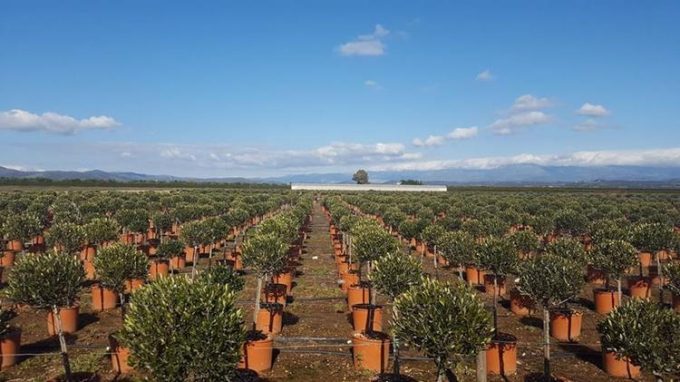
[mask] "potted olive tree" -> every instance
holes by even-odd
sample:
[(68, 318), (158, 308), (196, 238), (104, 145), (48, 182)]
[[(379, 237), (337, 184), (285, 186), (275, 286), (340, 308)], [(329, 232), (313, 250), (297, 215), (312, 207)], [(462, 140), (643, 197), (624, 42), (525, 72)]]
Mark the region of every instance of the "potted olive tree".
[[(671, 227), (660, 223), (642, 223), (634, 227), (632, 234), (632, 244), (640, 251), (639, 255), (640, 259), (640, 274), (638, 278), (630, 280), (629, 285), (629, 291), (633, 297), (643, 297), (647, 298), (651, 297), (651, 283), (657, 283), (663, 286), (663, 278), (661, 260), (659, 255), (660, 251), (665, 250), (671, 247), (673, 243), (675, 233)], [(647, 278), (643, 277), (644, 268), (648, 268), (648, 273)], [(661, 288), (659, 298), (663, 302), (663, 288)], [(654, 259), (655, 265), (651, 264)]]
[(540, 246), (540, 241), (537, 235), (533, 231), (529, 230), (521, 230), (514, 233), (509, 237), (511, 241), (519, 253), (519, 255), (522, 259), (526, 259), (532, 257), (536, 253)]
[[(148, 371), (151, 378), (157, 381), (207, 380), (233, 380), (245, 337), (242, 312), (237, 306), (235, 292), (227, 285), (223, 285), (202, 279), (191, 280), (183, 277), (173, 277), (161, 279), (139, 290), (132, 296), (125, 317), (122, 331), (116, 336), (118, 341), (131, 351), (129, 361), (132, 366)], [(191, 317), (192, 325), (187, 324), (186, 317)]]
[(85, 239), (85, 233), (82, 226), (74, 223), (62, 222), (54, 224), (47, 232), (46, 237), (47, 244), (58, 252), (73, 255), (79, 252)]
[(136, 250), (135, 246), (118, 243), (100, 250), (94, 261), (94, 265), (98, 275), (99, 283), (92, 286), (92, 292), (93, 310), (100, 311), (114, 309), (119, 301), (121, 305), (121, 312), (124, 312), (125, 306), (125, 296), (126, 284), (131, 280), (139, 277), (140, 270), (146, 269), (148, 262), (146, 255)]
[(152, 215), (151, 219), (153, 223), (156, 235), (158, 240), (162, 243), (165, 236), (172, 231), (174, 220), (173, 216), (169, 213), (165, 212), (158, 212)]
[(680, 263), (672, 263), (665, 266), (665, 273), (668, 278), (668, 282), (666, 288), (670, 290), (672, 297), (672, 307), (676, 312), (680, 313)]
[(489, 272), (485, 277), (485, 289), (493, 294), (493, 315), (494, 335), (486, 352), (488, 371), (494, 374), (512, 375), (516, 370), (517, 338), (507, 333), (499, 333), (498, 328), (497, 299), (504, 292), (506, 277), (510, 274), (516, 272), (519, 262), (517, 251), (510, 239), (504, 238), (488, 237), (480, 247), (479, 252), (479, 264)]
[(455, 231), (453, 232), (446, 232), (440, 239), (439, 251), (446, 259), (450, 265), (455, 265), (458, 270), (459, 279), (464, 280), (464, 276), (463, 273), (465, 265), (470, 262), (475, 255), (476, 244), (473, 236), (463, 231)]
[(17, 354), (19, 354), (21, 338), (21, 329), (11, 323), (11, 319), (16, 316), (14, 310), (5, 308), (0, 305), (0, 347), (2, 351), (0, 355), (0, 366), (3, 370), (16, 364), (18, 360)]
[(0, 265), (5, 266), (13, 266), (16, 254), (24, 250), (26, 242), (42, 232), (42, 225), (40, 219), (36, 216), (32, 214), (17, 214), (8, 216), (7, 220), (3, 224), (2, 230), (9, 243), (6, 251), (3, 251), (0, 260)]
[[(596, 313), (607, 314), (622, 302), (622, 289), (621, 280), (627, 269), (634, 266), (639, 262), (635, 248), (628, 242), (621, 240), (605, 240), (603, 241), (598, 241), (590, 255), (593, 266), (605, 273), (606, 281), (604, 288), (594, 289), (594, 300)], [(611, 285), (612, 280), (616, 280), (617, 285), (616, 294)]]
[(72, 380), (67, 348), (64, 333), (73, 333), (77, 330), (78, 314), (78, 297), (81, 285), (84, 280), (84, 272), (80, 263), (75, 257), (65, 254), (54, 252), (50, 252), (46, 254), (29, 254), (19, 259), (9, 275), (8, 282), (5, 293), (13, 302), (29, 305), (36, 308), (48, 310), (48, 333), (58, 335), (59, 339), (65, 374), (68, 381)]
[(181, 240), (187, 245), (186, 254), (186, 261), (192, 263), (192, 278), (195, 277), (200, 255), (199, 250), (201, 245), (210, 240), (210, 232), (207, 226), (201, 221), (197, 221), (191, 222), (182, 225), (180, 236)]
[[(376, 289), (381, 293), (387, 296), (391, 302), (414, 285), (418, 285), (422, 281), (423, 273), (420, 261), (412, 257), (399, 252), (395, 252), (386, 254), (375, 261), (373, 269), (370, 275), (370, 280)], [(395, 375), (399, 375), (399, 354), (398, 350), (399, 346), (398, 338), (393, 335), (394, 371)], [(372, 321), (371, 317), (366, 317), (365, 322), (366, 330), (370, 330), (369, 326)], [(393, 315), (395, 308), (393, 305)]]
[[(547, 381), (550, 377), (550, 334), (556, 335), (558, 327), (551, 324), (551, 309), (560, 308), (559, 316), (568, 315), (567, 322), (567, 335), (560, 333), (559, 338), (571, 340), (579, 335), (581, 326), (571, 322), (578, 320), (582, 316), (573, 316), (566, 306), (567, 302), (579, 294), (584, 283), (582, 275), (582, 265), (570, 259), (553, 254), (544, 254), (524, 263), (520, 270), (519, 279), (517, 287), (521, 293), (530, 297), (543, 308), (544, 361), (544, 375)], [(550, 330), (552, 325), (556, 330)]]
[(182, 270), (186, 265), (185, 244), (179, 240), (166, 240), (160, 244), (156, 253), (156, 257), (152, 261), (152, 275), (157, 275), (161, 277), (167, 275), (168, 270), (170, 269), (178, 271)]
[(493, 330), (490, 316), (472, 289), (464, 284), (453, 285), (426, 278), (422, 282), (396, 298), (393, 322), (394, 335), (407, 345), (421, 351), (435, 362), (437, 370), (437, 382), (446, 381), (446, 376), (459, 360), (461, 356), (472, 356), (480, 352), (487, 344), (492, 336)]
[(663, 381), (665, 376), (673, 376), (680, 372), (680, 340), (677, 335), (680, 331), (680, 316), (669, 310), (665, 309), (656, 303), (647, 300), (631, 299), (626, 303), (616, 308), (603, 320), (598, 323), (597, 328), (601, 336), (604, 368), (609, 375), (615, 377), (635, 378), (639, 376), (641, 369), (651, 372), (655, 377), (657, 381)]

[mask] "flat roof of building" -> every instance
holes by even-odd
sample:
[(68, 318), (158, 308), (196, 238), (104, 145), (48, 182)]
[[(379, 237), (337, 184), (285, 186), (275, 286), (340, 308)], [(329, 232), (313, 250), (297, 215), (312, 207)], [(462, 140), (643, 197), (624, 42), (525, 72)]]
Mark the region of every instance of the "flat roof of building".
[(291, 190), (331, 191), (346, 191), (350, 192), (359, 191), (399, 192), (447, 192), (447, 186), (443, 185), (405, 185), (383, 184), (332, 184), (310, 183), (291, 183)]

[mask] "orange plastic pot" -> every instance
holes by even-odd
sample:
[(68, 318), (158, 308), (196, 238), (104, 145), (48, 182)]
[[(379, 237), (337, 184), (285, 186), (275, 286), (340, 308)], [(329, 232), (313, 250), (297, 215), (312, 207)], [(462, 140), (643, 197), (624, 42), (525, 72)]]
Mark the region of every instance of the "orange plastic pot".
[[(490, 296), (494, 296), (494, 276), (490, 274), (485, 274), (483, 278), (484, 281), (485, 293)], [(499, 276), (497, 278), (497, 297), (503, 297), (506, 292), (505, 281), (505, 277)]]
[(616, 291), (609, 289), (594, 289), (594, 299), (595, 311), (600, 314), (608, 314), (620, 304), (618, 294)]
[(652, 258), (652, 254), (648, 252), (641, 252), (639, 253), (639, 257), (640, 265), (643, 267), (649, 267), (651, 264)]
[(249, 340), (244, 343), (243, 350), (243, 354), (238, 366), (239, 368), (252, 370), (258, 373), (265, 372), (271, 370), (273, 361), (273, 338), (269, 335), (266, 339), (258, 340)]
[(111, 358), (112, 368), (115, 373), (125, 374), (130, 372), (134, 369), (128, 363), (130, 352), (128, 348), (121, 345), (113, 336), (109, 336)]
[(4, 250), (0, 259), (0, 266), (5, 267), (10, 267), (14, 265), (15, 260), (16, 256), (16, 252), (12, 250)]
[(575, 311), (571, 311), (550, 311), (550, 335), (559, 341), (566, 342), (577, 342), (581, 334), (583, 312)]
[(91, 287), (92, 303), (92, 310), (97, 312), (114, 309), (116, 308), (118, 301), (118, 294), (113, 290), (109, 288), (103, 287), (100, 285), (96, 284)]
[(358, 270), (358, 264), (356, 263), (350, 263), (342, 261), (343, 262), (338, 262), (337, 269), (338, 267), (338, 273), (340, 276), (351, 271), (355, 271)]
[(629, 280), (629, 293), (632, 298), (636, 298), (649, 299), (651, 296), (651, 283), (649, 279), (645, 278), (636, 278)]
[(195, 248), (190, 246), (186, 246), (184, 250), (186, 263), (192, 263), (192, 265), (194, 261), (197, 256)]
[(266, 303), (276, 303), (280, 304), (285, 307), (287, 300), (287, 289), (286, 285), (282, 284), (276, 284), (272, 283), (263, 288), (262, 295), (262, 301)]
[(273, 278), (272, 276), (272, 282), (276, 284), (282, 284), (286, 286), (286, 290), (289, 295), (291, 294), (293, 278), (293, 271), (289, 271), (274, 276)]
[(351, 310), (354, 305), (359, 304), (364, 304), (369, 303), (370, 293), (369, 295), (370, 288), (365, 287), (358, 285), (353, 285), (347, 288), (347, 296), (348, 306)]
[(391, 341), (386, 334), (377, 332), (378, 333), (371, 333), (370, 337), (365, 334), (359, 333), (353, 334), (352, 341), (353, 360), (355, 368), (367, 370), (382, 374), (387, 368), (389, 360), (389, 354)]
[(496, 339), (492, 339), (485, 352), (486, 353), (487, 373), (494, 375), (501, 375), (506, 376), (515, 374), (517, 366), (517, 341), (516, 337), (506, 334), (500, 334)]
[(383, 327), (382, 320), (382, 307), (377, 305), (365, 304), (355, 304), (352, 308), (352, 319), (354, 331), (362, 333), (365, 332), (381, 332)]
[(280, 333), (282, 329), (283, 307), (279, 304), (262, 304), (258, 312), (256, 326), (256, 330), (258, 330), (265, 334), (276, 334)]
[(170, 259), (170, 267), (173, 269), (177, 270), (181, 270), (185, 268), (186, 266), (186, 259), (184, 255), (179, 255), (181, 256), (175, 256), (171, 258)]
[(135, 290), (142, 287), (145, 283), (145, 280), (140, 278), (136, 278), (134, 279), (130, 279), (126, 280), (125, 284), (125, 288), (124, 292), (128, 294), (133, 292)]
[(529, 316), (534, 309), (535, 305), (531, 298), (527, 296), (521, 294), (516, 290), (512, 290), (510, 296), (510, 303), (511, 311), (517, 316), (522, 317)]
[(163, 277), (167, 277), (169, 274), (169, 261), (155, 260), (150, 263), (149, 276), (151, 280), (155, 280)]
[(483, 282), (485, 274), (485, 272), (474, 266), (466, 266), (465, 270), (466, 272), (466, 279), (469, 285), (479, 285)]
[(625, 378), (632, 379), (640, 377), (640, 367), (633, 364), (626, 358), (617, 359), (615, 353), (611, 352), (603, 352), (603, 365), (605, 370), (609, 376), (619, 378)]
[[(63, 308), (57, 308), (61, 319), (61, 324), (62, 332), (66, 334), (72, 334), (76, 332), (78, 328), (78, 323), (79, 307), (77, 304), (76, 306)], [(47, 316), (47, 322), (48, 334), (52, 336), (57, 334), (56, 327), (56, 320), (53, 314), (53, 310), (49, 310)]]
[(5, 369), (15, 365), (18, 360), (17, 354), (20, 353), (21, 331), (19, 328), (12, 328), (10, 332), (1, 337), (0, 338), (0, 349), (1, 365), (1, 369)]
[(85, 273), (86, 279), (89, 280), (95, 280), (96, 278), (96, 270), (92, 261), (90, 260), (83, 260), (82, 262)]
[(340, 285), (341, 289), (345, 292), (347, 292), (350, 286), (355, 285), (359, 283), (359, 278), (358, 274), (351, 272), (349, 273), (343, 274), (341, 278), (342, 279), (342, 283)]
[(11, 251), (21, 251), (24, 249), (24, 245), (22, 241), (20, 240), (11, 240), (7, 242), (7, 249)]

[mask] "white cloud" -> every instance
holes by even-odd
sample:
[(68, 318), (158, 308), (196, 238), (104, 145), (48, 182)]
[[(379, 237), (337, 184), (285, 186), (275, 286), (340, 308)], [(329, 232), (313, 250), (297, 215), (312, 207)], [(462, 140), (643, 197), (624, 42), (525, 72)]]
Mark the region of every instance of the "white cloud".
[(124, 151), (120, 153), (120, 157), (125, 158), (129, 158), (133, 157), (133, 154), (127, 151)]
[(580, 132), (589, 132), (597, 130), (609, 128), (609, 126), (597, 121), (597, 120), (590, 118), (573, 126), (572, 125), (572, 130)]
[(439, 146), (443, 145), (446, 141), (455, 140), (462, 140), (469, 139), (475, 137), (478, 133), (478, 127), (470, 127), (468, 128), (457, 128), (445, 135), (431, 135), (424, 139), (417, 138), (413, 139), (412, 144), (417, 147), (428, 147)]
[(368, 88), (376, 90), (381, 90), (382, 88), (382, 86), (377, 82), (373, 80), (365, 80), (364, 83), (364, 85)]
[(175, 159), (185, 159), (193, 161), (197, 160), (196, 159), (196, 155), (192, 154), (186, 150), (181, 149), (178, 147), (174, 146), (172, 147), (162, 148), (160, 151), (160, 156), (164, 158)]
[(530, 94), (527, 94), (517, 97), (510, 111), (516, 112), (520, 111), (537, 110), (544, 109), (552, 106), (554, 104), (548, 98), (542, 97), (536, 97)]
[(389, 35), (390, 31), (385, 28), (381, 25), (377, 24), (374, 29), (373, 33), (366, 35), (360, 35), (354, 40), (340, 45), (336, 48), (340, 54), (344, 56), (381, 56), (385, 54), (386, 50), (386, 46), (383, 41), (384, 38)]
[(498, 119), (490, 125), (491, 130), (496, 134), (501, 135), (506, 135), (515, 133), (527, 127), (536, 125), (545, 124), (551, 121), (551, 117), (542, 111), (526, 111)]
[(120, 125), (116, 120), (108, 116), (94, 116), (80, 120), (70, 116), (51, 112), (47, 112), (40, 115), (19, 109), (14, 109), (0, 112), (0, 130), (29, 131), (41, 131), (62, 134), (72, 134), (82, 130), (110, 129)]
[(592, 117), (603, 117), (609, 115), (610, 111), (606, 109), (603, 105), (599, 105), (593, 104), (586, 102), (576, 111), (577, 114)]
[(476, 79), (476, 80), (481, 81), (490, 81), (494, 79), (495, 78), (493, 74), (492, 74), (490, 70), (487, 69), (477, 74)]

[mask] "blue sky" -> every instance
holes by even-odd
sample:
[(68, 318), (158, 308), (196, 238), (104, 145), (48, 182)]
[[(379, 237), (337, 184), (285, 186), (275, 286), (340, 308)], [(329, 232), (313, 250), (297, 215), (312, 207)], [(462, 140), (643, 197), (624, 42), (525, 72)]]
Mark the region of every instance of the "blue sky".
[(227, 176), (264, 176), (291, 173), (349, 171), (363, 166), (369, 169), (435, 169), (455, 167), (483, 168), (515, 163), (562, 165), (626, 164), (680, 166), (680, 22), (680, 3), (673, 1), (460, 1), (265, 1), (261, 2), (59, 1), (5, 0), (0, 13), (0, 139), (5, 143), (0, 151), (0, 165), (28, 169), (94, 169), (208, 177)]

